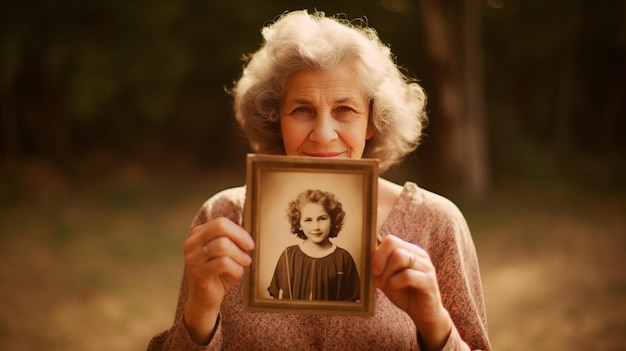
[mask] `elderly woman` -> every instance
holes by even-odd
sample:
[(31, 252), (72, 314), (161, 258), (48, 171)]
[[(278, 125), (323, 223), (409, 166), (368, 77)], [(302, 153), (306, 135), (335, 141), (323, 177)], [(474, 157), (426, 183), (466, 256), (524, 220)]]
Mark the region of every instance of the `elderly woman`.
[[(470, 233), (462, 214), (450, 201), (407, 182), (400, 186), (381, 178), (379, 183), (377, 221), (378, 244), (371, 259), (376, 288), (374, 316), (321, 316), (243, 312), (242, 307), (243, 271), (251, 263), (252, 237), (241, 227), (245, 190), (241, 187), (225, 190), (211, 197), (200, 210), (184, 245), (185, 269), (174, 326), (154, 337), (147, 350), (243, 350), (248, 349), (401, 350), (490, 350), (477, 257)], [(264, 44), (249, 60), (233, 90), (236, 118), (255, 151), (261, 153), (340, 158), (379, 158), (382, 172), (417, 147), (425, 117), (425, 96), (420, 85), (404, 77), (395, 64), (387, 46), (383, 45), (373, 29), (353, 26), (349, 22), (306, 11), (296, 11), (284, 15), (263, 29)]]

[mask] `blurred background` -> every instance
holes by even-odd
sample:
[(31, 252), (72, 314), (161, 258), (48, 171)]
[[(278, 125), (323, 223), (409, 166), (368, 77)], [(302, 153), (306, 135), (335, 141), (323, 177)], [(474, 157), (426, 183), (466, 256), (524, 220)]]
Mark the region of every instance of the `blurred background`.
[(450, 0), (240, 1), (94, 1), (0, 0), (0, 350), (142, 350), (153, 335), (171, 326), (183, 267), (182, 247), (190, 222), (203, 201), (218, 190), (245, 182), (245, 155), (249, 148), (235, 127), (228, 90), (240, 74), (243, 55), (259, 48), (261, 27), (285, 11), (304, 8), (320, 10), (375, 27), (409, 77), (419, 80), (428, 93), (430, 121), (422, 147), (384, 175), (397, 182), (411, 180), (454, 201), (466, 215), (479, 253), (493, 348), (500, 350), (626, 349), (626, 275), (621, 254), (626, 246), (625, 156), (626, 146), (626, 2), (511, 0), (454, 1)]

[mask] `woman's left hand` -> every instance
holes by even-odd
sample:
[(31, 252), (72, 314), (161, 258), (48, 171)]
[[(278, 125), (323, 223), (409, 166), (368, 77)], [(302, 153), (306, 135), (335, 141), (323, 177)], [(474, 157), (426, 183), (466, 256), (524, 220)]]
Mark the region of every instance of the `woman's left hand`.
[(375, 286), (383, 291), (390, 301), (408, 314), (414, 322), (421, 337), (428, 349), (440, 349), (445, 343), (451, 330), (452, 322), (447, 311), (443, 306), (435, 269), (427, 252), (418, 246), (404, 241), (393, 235), (386, 235), (374, 251), (372, 262), (372, 270), (375, 280)]

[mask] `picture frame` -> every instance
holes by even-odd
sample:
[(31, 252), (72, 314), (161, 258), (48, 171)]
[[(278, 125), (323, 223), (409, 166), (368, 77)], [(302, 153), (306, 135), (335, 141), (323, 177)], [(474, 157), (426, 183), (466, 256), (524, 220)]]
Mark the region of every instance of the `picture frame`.
[[(306, 157), (248, 154), (246, 196), (244, 211), (244, 226), (255, 242), (251, 264), (244, 272), (244, 312), (271, 312), (328, 315), (358, 315), (371, 316), (374, 312), (374, 284), (370, 270), (372, 254), (376, 244), (376, 225), (378, 178), (378, 159), (330, 159)], [(293, 225), (287, 215), (287, 208), (300, 195), (310, 190), (334, 195), (334, 199), (340, 202), (344, 213), (343, 224), (336, 237), (329, 239), (334, 246), (333, 256), (338, 256), (340, 251), (347, 252), (354, 262), (358, 276), (354, 279), (354, 268), (332, 268), (329, 276), (322, 273), (327, 261), (332, 259), (330, 254), (323, 259), (302, 257), (306, 262), (310, 261), (311, 269), (300, 269), (306, 265), (289, 261), (306, 254), (302, 245), (310, 245), (316, 241), (305, 242), (309, 237), (303, 238), (293, 233)], [(314, 284), (312, 272), (318, 273)], [(357, 284), (356, 298), (353, 290)]]

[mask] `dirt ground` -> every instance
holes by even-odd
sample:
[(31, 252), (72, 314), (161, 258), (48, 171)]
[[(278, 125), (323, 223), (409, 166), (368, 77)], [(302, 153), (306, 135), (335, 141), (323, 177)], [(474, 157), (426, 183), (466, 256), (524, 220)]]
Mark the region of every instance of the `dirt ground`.
[[(182, 268), (182, 244), (191, 218), (207, 196), (241, 178), (221, 174), (217, 177), (197, 177), (184, 172), (166, 179), (157, 179), (141, 170), (130, 167), (92, 183), (77, 184), (34, 166), (20, 184), (0, 183), (0, 349), (14, 351), (43, 349), (54, 351), (144, 350), (153, 335), (169, 327), (172, 321)], [(489, 203), (460, 205), (472, 229), (479, 256), (488, 312), (490, 337), (495, 350), (626, 350), (626, 276), (622, 253), (626, 246), (626, 203), (622, 194), (584, 195), (567, 190), (533, 191), (509, 190), (495, 194)]]

